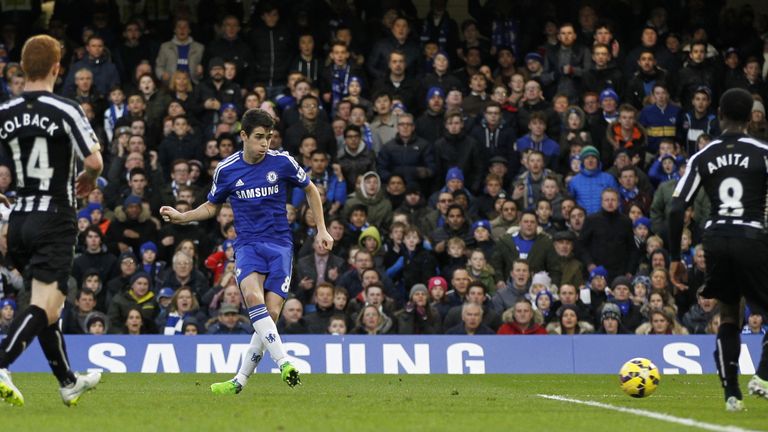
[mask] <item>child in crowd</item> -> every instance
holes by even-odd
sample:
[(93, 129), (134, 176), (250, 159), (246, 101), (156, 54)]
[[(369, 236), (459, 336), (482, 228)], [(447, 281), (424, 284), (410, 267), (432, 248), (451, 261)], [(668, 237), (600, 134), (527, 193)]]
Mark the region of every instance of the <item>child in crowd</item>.
[(438, 258), (440, 262), (441, 275), (451, 275), (455, 269), (465, 267), (467, 262), (466, 251), (466, 244), (460, 237), (452, 237), (447, 240), (445, 253), (439, 254)]
[(126, 111), (125, 93), (121, 87), (116, 85), (110, 89), (109, 96), (110, 104), (104, 113), (103, 117), (104, 119), (104, 130), (110, 143), (113, 138), (116, 125), (118, 120), (124, 116)]
[(488, 264), (485, 253), (480, 249), (476, 249), (471, 252), (468, 264), (466, 268), (471, 278), (475, 281), (480, 281), (485, 287), (488, 294), (492, 296), (495, 292), (495, 273), (493, 268)]
[(742, 334), (752, 334), (765, 335), (768, 331), (768, 325), (765, 324), (765, 320), (763, 315), (759, 313), (752, 311), (748, 316), (747, 321), (742, 330)]
[(0, 335), (6, 335), (13, 320), (17, 309), (17, 303), (12, 299), (6, 298), (0, 301)]
[(535, 308), (542, 316), (546, 324), (552, 321), (556, 315), (552, 309), (552, 305), (554, 304), (554, 297), (548, 289), (544, 289), (536, 294), (535, 300), (534, 302)]
[(330, 317), (327, 330), (328, 334), (335, 335), (340, 335), (342, 336), (347, 334), (347, 327), (346, 318), (342, 315), (337, 314)]
[(479, 220), (473, 223), (471, 227), (471, 231), (473, 235), (473, 239), (470, 243), (471, 247), (481, 250), (486, 258), (492, 255), (495, 243), (491, 236), (491, 225), (489, 221), (482, 219), (484, 220)]

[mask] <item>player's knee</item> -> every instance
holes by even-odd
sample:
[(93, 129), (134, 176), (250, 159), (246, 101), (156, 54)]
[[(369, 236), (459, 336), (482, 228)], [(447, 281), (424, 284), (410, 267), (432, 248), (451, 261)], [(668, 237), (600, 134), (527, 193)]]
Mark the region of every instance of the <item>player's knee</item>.
[(254, 292), (249, 292), (244, 295), (246, 302), (249, 306), (252, 306), (260, 304), (264, 304), (264, 296), (258, 293)]

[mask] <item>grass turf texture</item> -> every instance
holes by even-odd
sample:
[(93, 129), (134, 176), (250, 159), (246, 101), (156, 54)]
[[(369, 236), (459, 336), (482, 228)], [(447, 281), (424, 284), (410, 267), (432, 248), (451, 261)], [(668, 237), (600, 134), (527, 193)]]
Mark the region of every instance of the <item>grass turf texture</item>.
[(716, 376), (664, 376), (656, 393), (647, 399), (633, 399), (620, 392), (617, 375), (479, 375), (467, 376), (445, 375), (302, 375), (303, 386), (290, 390), (277, 375), (255, 375), (240, 395), (215, 396), (210, 393), (209, 384), (232, 377), (220, 374), (105, 374), (99, 387), (83, 397), (78, 408), (67, 408), (61, 403), (54, 378), (49, 374), (13, 374), (14, 382), (25, 396), (26, 404), (22, 409), (5, 404), (0, 409), (3, 431), (161, 430), (292, 431), (324, 430), (357, 432), (370, 430), (469, 431), (519, 430), (658, 431), (695, 430), (688, 427), (628, 414), (538, 398), (537, 393), (549, 394), (659, 412), (706, 422), (752, 429), (768, 429), (768, 401), (745, 396), (748, 412), (727, 414)]

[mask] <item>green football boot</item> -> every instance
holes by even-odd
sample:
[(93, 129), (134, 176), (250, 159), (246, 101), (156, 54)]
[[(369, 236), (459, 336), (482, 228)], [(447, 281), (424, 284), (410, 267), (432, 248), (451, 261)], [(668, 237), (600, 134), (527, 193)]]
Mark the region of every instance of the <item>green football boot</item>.
[(287, 383), (289, 387), (293, 388), (297, 385), (301, 385), (301, 381), (299, 376), (299, 372), (290, 362), (286, 362), (280, 367), (282, 380)]
[(210, 386), (210, 388), (213, 394), (220, 395), (238, 394), (242, 391), (243, 387), (235, 378), (224, 382), (215, 383)]

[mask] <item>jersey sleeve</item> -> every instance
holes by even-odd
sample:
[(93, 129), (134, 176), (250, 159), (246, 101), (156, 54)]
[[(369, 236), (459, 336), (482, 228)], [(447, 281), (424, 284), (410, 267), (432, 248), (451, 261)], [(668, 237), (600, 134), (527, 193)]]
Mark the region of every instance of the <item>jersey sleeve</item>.
[(284, 164), (283, 169), (285, 178), (293, 185), (302, 189), (308, 186), (310, 181), (306, 172), (293, 157), (286, 153), (282, 154), (287, 160)]
[(688, 205), (692, 202), (701, 184), (701, 178), (698, 167), (698, 162), (695, 156), (690, 161), (683, 176), (677, 184), (672, 195), (673, 199), (680, 198)]
[(215, 169), (212, 185), (207, 197), (208, 201), (214, 204), (223, 204), (227, 199), (230, 193), (230, 183), (227, 178), (228, 177), (224, 171), (225, 166), (221, 164)]
[(69, 135), (73, 143), (75, 151), (80, 158), (83, 159), (100, 150), (100, 143), (85, 114), (81, 107), (78, 105), (65, 110), (65, 117), (68, 128)]

